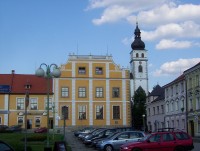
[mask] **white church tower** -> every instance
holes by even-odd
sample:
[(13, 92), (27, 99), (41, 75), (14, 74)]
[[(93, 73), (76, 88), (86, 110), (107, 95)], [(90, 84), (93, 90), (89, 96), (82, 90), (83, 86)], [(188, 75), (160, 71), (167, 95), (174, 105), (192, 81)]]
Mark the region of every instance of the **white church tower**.
[(131, 45), (132, 51), (131, 49), (130, 56), (130, 81), (131, 97), (135, 96), (134, 95), (134, 92), (141, 86), (146, 93), (147, 96), (148, 94), (148, 61), (147, 50), (145, 50), (145, 45), (141, 38), (140, 34), (141, 34), (140, 30), (138, 27), (138, 23), (136, 23), (136, 28), (134, 34), (135, 34), (135, 38)]

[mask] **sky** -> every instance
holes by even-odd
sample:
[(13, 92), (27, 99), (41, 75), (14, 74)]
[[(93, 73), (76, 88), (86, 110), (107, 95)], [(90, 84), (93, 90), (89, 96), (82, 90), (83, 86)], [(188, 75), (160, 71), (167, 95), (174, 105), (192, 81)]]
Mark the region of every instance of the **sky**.
[(161, 86), (168, 84), (179, 76), (187, 69), (200, 62), (200, 0), (106, 0), (0, 0), (0, 74), (10, 74), (12, 69), (17, 74), (35, 74), (36, 69), (43, 63), (50, 64), (54, 63), (59, 66), (68, 62), (68, 54), (89, 55), (112, 55), (115, 63), (123, 68), (129, 68), (131, 45), (134, 39), (134, 32), (137, 21), (141, 32), (141, 36), (142, 40), (145, 44), (145, 48), (148, 52), (149, 89), (151, 90), (157, 83)]

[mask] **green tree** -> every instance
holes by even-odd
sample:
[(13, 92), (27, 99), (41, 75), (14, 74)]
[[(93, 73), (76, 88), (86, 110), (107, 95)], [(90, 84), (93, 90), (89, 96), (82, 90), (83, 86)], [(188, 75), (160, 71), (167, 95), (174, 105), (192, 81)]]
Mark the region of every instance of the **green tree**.
[[(142, 87), (140, 86), (135, 92), (135, 93), (133, 97), (132, 113), (132, 120), (133, 124), (132, 122), (134, 128), (137, 129), (142, 129), (144, 125), (143, 123), (143, 115), (146, 115), (146, 105), (145, 107), (146, 101), (146, 94)], [(145, 119), (146, 117), (146, 116), (144, 117)], [(146, 126), (146, 121), (145, 124)]]

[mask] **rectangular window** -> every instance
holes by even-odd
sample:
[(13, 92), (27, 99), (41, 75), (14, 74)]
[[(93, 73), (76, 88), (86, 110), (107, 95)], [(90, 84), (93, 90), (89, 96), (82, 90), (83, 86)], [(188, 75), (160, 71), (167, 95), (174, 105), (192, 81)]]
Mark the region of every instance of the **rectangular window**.
[(38, 102), (36, 98), (30, 98), (30, 109), (33, 110), (37, 110), (38, 108)]
[(2, 124), (2, 117), (0, 117), (0, 124)]
[(35, 127), (40, 127), (40, 122), (41, 124), (40, 120), (41, 121), (40, 117), (35, 117)]
[(97, 87), (96, 90), (96, 97), (98, 98), (102, 98), (103, 96), (103, 88), (101, 87)]
[(173, 96), (173, 87), (171, 87), (171, 96)]
[(69, 88), (67, 87), (62, 87), (61, 90), (61, 97), (69, 97)]
[(169, 92), (167, 88), (166, 90), (166, 98), (168, 98), (169, 94)]
[(86, 97), (86, 88), (84, 87), (79, 87), (78, 90), (78, 94), (79, 98), (83, 98)]
[(191, 98), (189, 103), (191, 104), (189, 104), (190, 108), (190, 111), (193, 111), (193, 102)]
[(196, 75), (196, 87), (200, 86), (199, 85), (199, 75)]
[(196, 98), (197, 106), (197, 110), (200, 109), (200, 97), (198, 97)]
[(101, 105), (97, 106), (96, 107), (96, 119), (103, 119), (103, 106)]
[(159, 114), (159, 106), (157, 106), (157, 114)]
[(64, 119), (69, 119), (69, 107), (67, 106), (63, 106), (62, 109), (62, 115)]
[(176, 94), (178, 94), (178, 83), (176, 86)]
[(86, 74), (86, 68), (84, 67), (79, 67), (78, 70), (78, 74)]
[(18, 125), (23, 125), (23, 117), (18, 117)]
[[(49, 110), (53, 109), (52, 108), (52, 98), (49, 98)], [(48, 103), (47, 105), (48, 101), (46, 97), (45, 102), (45, 107), (46, 111), (47, 109)]]
[(148, 108), (148, 115), (151, 116), (150, 112), (150, 108)]
[(78, 111), (79, 109), (79, 120), (85, 120), (86, 118), (86, 106), (79, 106)]
[(17, 110), (24, 110), (25, 105), (24, 104), (24, 98), (17, 98)]
[(189, 89), (193, 88), (192, 87), (192, 78), (189, 78)]
[(181, 92), (184, 92), (184, 86), (182, 81), (181, 86)]
[(120, 94), (119, 92), (119, 88), (118, 87), (114, 87), (112, 91), (112, 94), (113, 98), (119, 98)]
[(103, 68), (101, 67), (96, 67), (95, 69), (95, 73), (98, 75), (102, 75), (103, 73)]
[(161, 113), (164, 114), (164, 107), (165, 106), (161, 105)]
[(182, 125), (181, 123), (182, 126), (183, 131), (185, 128), (185, 119), (182, 119)]
[(113, 119), (120, 119), (120, 106), (113, 106)]
[(153, 115), (155, 115), (155, 107), (153, 107)]

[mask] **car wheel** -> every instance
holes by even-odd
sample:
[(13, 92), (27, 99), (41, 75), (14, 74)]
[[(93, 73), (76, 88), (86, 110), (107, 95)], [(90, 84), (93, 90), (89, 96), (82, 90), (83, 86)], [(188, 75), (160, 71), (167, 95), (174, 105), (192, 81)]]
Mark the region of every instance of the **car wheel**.
[(184, 147), (180, 146), (176, 147), (174, 151), (185, 151)]
[(106, 145), (104, 149), (104, 151), (113, 151), (113, 147), (110, 145)]
[(134, 148), (134, 149), (131, 150), (133, 151), (140, 151), (142, 150), (138, 148)]

